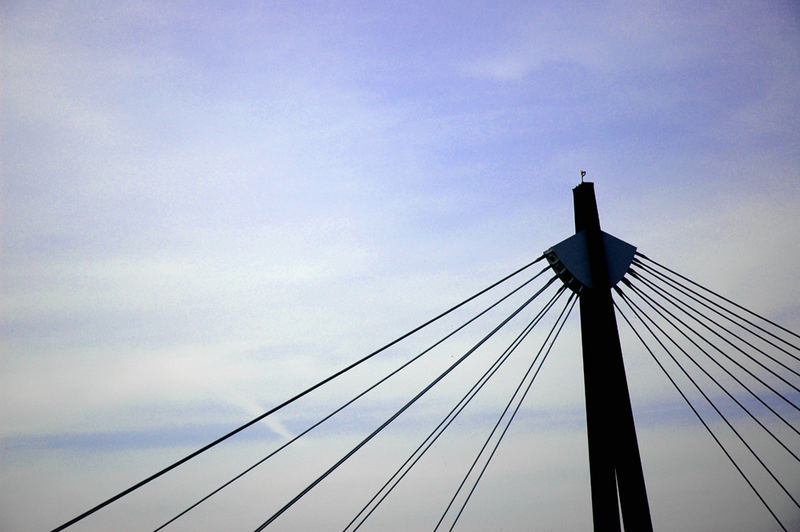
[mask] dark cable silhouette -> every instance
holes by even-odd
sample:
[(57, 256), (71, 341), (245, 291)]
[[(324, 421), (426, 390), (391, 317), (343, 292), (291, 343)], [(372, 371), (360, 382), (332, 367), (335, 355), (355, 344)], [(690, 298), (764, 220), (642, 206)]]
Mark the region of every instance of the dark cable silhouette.
[[(354, 523), (380, 495), (380, 498), (353, 529), (353, 532), (359, 529), (368, 518), (378, 507), (435, 442), (499, 369), (544, 316), (565, 291), (566, 287), (562, 286), (496, 360), (492, 364), (431, 432), (361, 509), (357, 514), (345, 527), (345, 531)], [(394, 482), (381, 497), (381, 492), (393, 481)], [(409, 466), (403, 472), (404, 467), (411, 462)]]
[[(692, 318), (718, 337), (742, 353), (750, 359), (756, 361), (753, 357), (712, 329), (708, 325), (694, 316), (695, 313), (754, 350), (760, 353), (786, 370), (800, 377), (800, 373), (767, 353), (710, 317), (695, 309), (679, 298), (662, 287), (658, 286), (655, 282), (631, 268), (630, 273), (633, 278), (639, 280), (666, 300), (670, 301), (673, 306), (682, 310), (682, 312)], [(781, 377), (771, 370), (768, 371), (781, 378)], [(692, 313), (688, 312), (690, 309)], [(775, 346), (782, 350), (782, 348)]]
[[(800, 407), (725, 351), (732, 348), (776, 379), (800, 393), (800, 389), (775, 369), (763, 363), (742, 345), (799, 378), (800, 372), (758, 346), (766, 344), (799, 362), (800, 358), (788, 349), (800, 351), (800, 347), (756, 322), (758, 320), (800, 340), (799, 335), (636, 251), (630, 269), (620, 282), (656, 313), (659, 319), (677, 332), (800, 437), (800, 431), (758, 394), (697, 342), (703, 342), (799, 412)], [(567, 290), (563, 284), (440, 422), (344, 528), (358, 530), (481, 390)], [(666, 346), (655, 330), (670, 341), (680, 351), (762, 429), (799, 463), (800, 457), (711, 373), (618, 286), (612, 287), (642, 324), (715, 412), (798, 509), (800, 504), (703, 388)], [(504, 419), (507, 420), (450, 526), (451, 531), (459, 519), (537, 377), (577, 300), (576, 293), (572, 293), (436, 525), (439, 529)], [(53, 532), (63, 530), (131, 492), (170, 471), (345, 373), (498, 286), (543, 259), (542, 256), (280, 404), (58, 527)], [(404, 369), (538, 278), (552, 267), (548, 266), (416, 355), (304, 430), (158, 527), (161, 530), (281, 451)], [(547, 283), (384, 422), (255, 530), (260, 532), (346, 461), (391, 423), (552, 285), (559, 276), (550, 278)], [(787, 529), (615, 301), (613, 305), (739, 473), (783, 530)], [(689, 324), (664, 305), (672, 307), (702, 326), (703, 333)], [(744, 332), (742, 336), (709, 315), (710, 311)], [(748, 333), (765, 344), (754, 344), (745, 337)], [(717, 339), (724, 341), (726, 349), (720, 346)], [(717, 338), (712, 341), (704, 331)], [(517, 405), (508, 416), (512, 403)]]
[[(572, 303), (567, 313), (557, 330), (553, 339), (545, 353), (541, 363), (537, 368), (500, 435), (467, 496), (461, 506), (449, 530), (452, 531), (483, 476), (515, 417), (532, 386), (538, 374), (557, 339), (577, 300), (574, 296), (570, 296), (570, 300), (566, 304)], [(537, 358), (541, 352), (540, 348)]]
[[(637, 251), (636, 255), (645, 259), (678, 277), (712, 294), (726, 302), (750, 314), (799, 339), (800, 335), (756, 313), (702, 285), (661, 264), (641, 253)], [(732, 314), (765, 333), (794, 348), (800, 351), (799, 347), (772, 333), (734, 312), (703, 296), (700, 296), (708, 301)]]
[(475, 321), (526, 286), (546, 272), (550, 268), (545, 268), (538, 273), (520, 285), (464, 323), (430, 346), (385, 376), (333, 411), (256, 462), (197, 501), (158, 527), (154, 532), (161, 530), (173, 522), (201, 504), (223, 489), (227, 487), (314, 429), (359, 399), (396, 374)]
[[(753, 329), (747, 327), (746, 324), (782, 341), (790, 347), (797, 348), (790, 343), (768, 332), (749, 321), (742, 318), (723, 307), (716, 308), (703, 301), (703, 299), (709, 300), (690, 288), (668, 277), (661, 272), (642, 262), (634, 258), (634, 265), (642, 268), (644, 272), (656, 278), (670, 287), (711, 311), (732, 323), (760, 340), (781, 351), (796, 361), (800, 361), (800, 357), (796, 356), (757, 332)], [(737, 321), (719, 309), (721, 308), (741, 319), (741, 321)]]
[[(615, 307), (667, 378), (678, 392), (689, 407), (725, 455), (778, 524), (784, 532), (788, 532), (787, 529), (741, 468), (691, 402), (648, 345), (615, 301), (614, 303)], [(672, 356), (669, 351), (650, 328), (633, 308), (623, 295), (623, 298), (631, 311), (638, 318), (640, 322), (650, 333), (667, 353)]]
[(519, 313), (558, 278), (554, 276), (543, 288), (538, 291), (520, 306), (516, 310), (456, 361), (401, 408), (342, 458), (305, 488), (297, 495), (263, 523), (254, 530), (258, 532), (264, 529), (326, 477), (354, 454), (400, 415), (448, 374)]
[[(684, 352), (691, 361), (702, 371), (744, 411), (778, 443), (797, 460), (800, 461), (800, 458), (795, 453), (754, 415), (729, 391), (691, 356)], [(671, 325), (694, 345), (704, 354), (715, 363), (730, 377), (734, 380), (796, 433), (800, 436), (800, 431), (796, 428), (762, 399), (745, 384), (698, 345), (683, 331), (670, 322)], [(643, 300), (647, 301), (643, 295), (637, 291), (637, 293)]]
[[(800, 406), (796, 405), (792, 401), (738, 362), (697, 332), (658, 303), (652, 300), (645, 295), (636, 287), (631, 284), (625, 278), (624, 282), (645, 301), (664, 319), (668, 320), (658, 308), (662, 310), (672, 318), (716, 349), (721, 354), (749, 375), (797, 410), (800, 411)], [(712, 360), (716, 362), (720, 367), (724, 369), (722, 365), (701, 348), (684, 332), (677, 327), (674, 327), (680, 332), (705, 354)]]
[(175, 462), (137, 483), (100, 503), (56, 528), (51, 532), (58, 532), (76, 523), (124, 496), (132, 492), (199, 455), (297, 400), (394, 345), (459, 308), (545, 258), (543, 255), (471, 296), (422, 324), (353, 363), (288, 399), (262, 414)]
[(476, 457), (453, 495), (439, 520), (434, 528), (434, 532), (438, 529), (446, 515), (465, 483), (492, 437), (501, 423), (504, 417), (523, 385), (528, 376), (533, 369), (546, 344), (553, 332), (557, 327), (560, 320), (573, 298), (574, 294), (572, 294), (557, 318), (541, 347), (534, 358), (502, 412)]
[[(694, 385), (701, 394), (738, 438), (740, 441), (780, 487), (797, 507), (800, 508), (800, 504), (792, 495), (747, 442), (741, 434), (708, 396), (671, 353), (667, 352), (670, 356), (687, 377)], [(619, 287), (615, 287), (615, 289), (631, 308), (637, 310), (649, 320), (663, 335), (669, 339), (688, 357), (688, 353), (684, 350), (646, 313), (637, 305), (630, 300)]]

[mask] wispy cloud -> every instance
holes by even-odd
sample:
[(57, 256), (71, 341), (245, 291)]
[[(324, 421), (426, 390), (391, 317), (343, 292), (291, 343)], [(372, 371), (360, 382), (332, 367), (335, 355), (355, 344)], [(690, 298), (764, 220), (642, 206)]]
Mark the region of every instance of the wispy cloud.
[[(11, 529), (33, 527), (21, 510), (50, 485), (49, 500), (65, 499), (39, 518), (46, 527), (85, 504), (70, 484), (105, 493), (214, 431), (269, 408), (522, 264), (572, 232), (570, 190), (583, 167), (597, 184), (603, 227), (652, 256), (794, 328), (800, 328), (797, 282), (798, 152), (800, 48), (796, 8), (788, 2), (715, 4), (641, 2), (633, 5), (453, 2), (418, 6), (292, 3), (152, 3), (52, 2), (44, 6), (7, 1), (3, 8), (2, 86), (2, 274), (0, 411), (4, 452), (13, 447), (13, 460), (3, 462), (3, 486), (24, 485), (18, 494), (0, 490), (0, 520)], [(513, 484), (539, 474), (558, 484), (558, 500), (576, 500), (575, 528), (583, 528), (589, 517), (579, 418), (583, 400), (577, 325), (572, 322), (537, 383), (525, 421), (546, 423), (555, 433), (510, 440), (500, 469)], [(315, 437), (333, 447), (313, 457), (314, 445), (300, 446), (297, 470), (312, 474), (318, 461), (346, 451), (364, 428), (383, 418), (478, 338), (459, 336), (451, 347), (389, 384)], [(663, 432), (674, 434), (676, 460), (698, 443), (687, 418), (671, 414), (677, 398), (624, 327), (622, 332), (634, 403), (646, 416), (642, 448), (661, 454)], [(252, 458), (264, 451), (260, 444), (290, 437), (445, 333), (444, 327), (408, 346), (403, 346), (269, 422), (237, 448)], [(429, 398), (386, 441), (389, 449), (406, 449), (497, 353), (487, 348)], [(438, 464), (459, 467), (479, 437), (470, 427), (492, 419), (525, 364), (518, 362), (466, 414), (460, 446)], [(702, 483), (693, 465), (671, 471), (663, 458), (646, 466), (669, 477), (654, 490), (669, 501), (680, 500), (721, 530), (737, 524), (714, 520), (720, 504), (704, 510), (673, 490), (679, 479)], [(270, 478), (302, 479), (278, 465), (243, 493), (247, 502), (278, 489)], [(551, 465), (521, 466), (534, 439), (541, 453), (554, 448)], [(202, 482), (179, 480), (161, 501), (179, 502), (179, 493)], [(506, 488), (479, 504), (512, 504)], [(366, 477), (381, 468), (377, 454), (360, 469)], [(110, 478), (73, 465), (79, 455)], [(367, 492), (355, 479), (338, 494)], [(432, 473), (420, 485), (451, 487)], [(342, 500), (332, 495), (321, 507), (335, 512)], [(674, 515), (662, 499), (656, 516)], [(219, 451), (238, 465), (246, 456)], [(221, 479), (229, 470), (214, 466), (210, 475)], [(523, 518), (509, 508), (509, 528)], [(124, 454), (130, 466), (108, 465)]]

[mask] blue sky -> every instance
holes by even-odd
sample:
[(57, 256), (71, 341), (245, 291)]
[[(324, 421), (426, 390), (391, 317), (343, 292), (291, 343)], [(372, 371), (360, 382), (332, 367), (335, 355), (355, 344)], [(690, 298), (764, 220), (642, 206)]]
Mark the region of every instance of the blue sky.
[[(4, 530), (51, 527), (380, 345), (539, 255), (572, 232), (571, 190), (583, 168), (596, 184), (602, 225), (608, 232), (795, 330), (800, 330), (798, 213), (800, 208), (800, 10), (794, 2), (439, 2), (434, 5), (385, 2), (17, 2), (2, 5), (0, 122), (2, 323), (0, 514)], [(486, 515), (506, 515), (510, 529), (536, 515), (547, 529), (583, 530), (590, 520), (576, 313), (526, 403), (529, 414), (499, 455), (496, 472), (462, 529), (486, 529)], [(655, 520), (660, 530), (766, 529), (774, 524), (688, 416), (641, 350), (623, 330), (623, 343)], [(200, 491), (226, 477), (403, 358), (395, 353), (279, 416), (202, 463), (86, 524), (86, 530), (153, 527)], [(444, 355), (340, 422), (191, 522), (251, 528), (292, 494), (274, 481), (314, 473), (427, 378)], [(382, 475), (380, 450), (400, 457), (455, 396), (449, 387), (400, 428), (306, 508), (335, 523), (359, 503), (342, 494), (368, 492)], [(484, 432), (463, 424), (450, 449), (408, 489), (409, 502), (422, 485), (448, 492)], [(489, 420), (507, 393), (501, 386), (471, 415)], [(288, 516), (283, 529), (311, 527), (307, 511)], [(418, 504), (436, 514), (441, 505), (422, 494)], [(386, 511), (384, 527), (402, 511), (402, 504)], [(421, 527), (431, 519), (420, 509)]]

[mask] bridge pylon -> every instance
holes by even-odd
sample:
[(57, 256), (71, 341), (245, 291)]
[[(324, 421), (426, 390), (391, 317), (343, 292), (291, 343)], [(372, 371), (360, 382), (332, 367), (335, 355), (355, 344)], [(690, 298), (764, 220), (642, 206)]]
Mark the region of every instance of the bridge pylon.
[(620, 513), (626, 531), (652, 531), (652, 524), (613, 304), (611, 290), (629, 269), (636, 248), (606, 233), (601, 230), (593, 182), (584, 182), (573, 189), (576, 234), (546, 251), (545, 257), (564, 283), (579, 295), (592, 508), (594, 531), (620, 531)]

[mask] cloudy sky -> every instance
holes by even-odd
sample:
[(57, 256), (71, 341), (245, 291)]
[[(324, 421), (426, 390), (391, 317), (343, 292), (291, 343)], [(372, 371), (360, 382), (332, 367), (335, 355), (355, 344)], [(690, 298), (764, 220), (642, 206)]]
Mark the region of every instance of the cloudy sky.
[[(800, 235), (800, 8), (792, 0), (747, 2), (123, 2), (9, 0), (0, 5), (1, 228), (0, 529), (50, 529), (401, 334), (529, 261), (572, 233), (572, 189), (582, 168), (595, 183), (604, 230), (794, 330), (800, 330)], [(579, 342), (576, 311), (459, 524), (462, 530), (519, 529), (585, 530), (591, 522)], [(665, 383), (646, 353), (621, 331), (655, 527), (660, 530), (769, 530), (776, 524)], [(175, 529), (253, 529), (525, 299), (530, 291), (420, 367), (175, 524)], [(152, 529), (492, 301), (490, 296), (419, 340), (414, 340), (76, 527), (81, 530)], [(275, 524), (277, 529), (342, 528), (501, 348), (501, 342), (410, 412)], [(497, 382), (367, 524), (378, 530), (432, 528), (527, 362), (523, 357)], [(797, 522), (797, 509), (778, 496), (774, 505), (786, 523)], [(526, 347), (525, 356), (534, 354), (545, 330)]]

